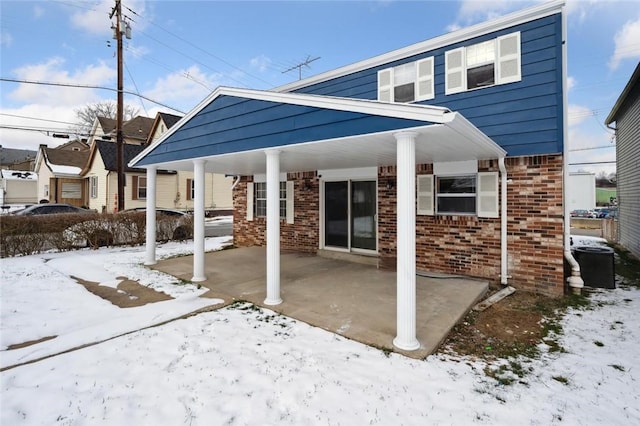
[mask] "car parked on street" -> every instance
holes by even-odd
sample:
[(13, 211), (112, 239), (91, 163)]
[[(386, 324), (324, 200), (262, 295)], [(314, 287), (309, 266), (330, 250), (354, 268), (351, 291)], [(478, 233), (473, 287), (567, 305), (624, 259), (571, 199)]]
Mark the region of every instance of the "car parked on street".
[(24, 209), (15, 211), (11, 214), (22, 216), (41, 215), (58, 214), (81, 213), (95, 213), (95, 211), (74, 206), (69, 204), (59, 203), (44, 203), (29, 206)]
[(594, 211), (590, 210), (582, 209), (577, 209), (570, 212), (571, 217), (591, 218), (595, 218), (598, 216), (597, 215)]

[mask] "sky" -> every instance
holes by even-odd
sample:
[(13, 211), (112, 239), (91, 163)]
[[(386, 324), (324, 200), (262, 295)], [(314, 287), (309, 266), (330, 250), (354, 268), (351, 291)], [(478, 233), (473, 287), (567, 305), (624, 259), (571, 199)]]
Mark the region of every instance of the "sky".
[[(131, 28), (131, 38), (124, 41), (124, 90), (144, 96), (125, 95), (125, 103), (139, 109), (139, 114), (154, 117), (158, 111), (180, 114), (191, 110), (219, 85), (260, 89), (269, 89), (413, 44), (457, 29), (538, 4), (541, 0), (379, 1), (165, 1), (123, 0), (123, 12)], [(110, 14), (115, 0), (92, 0), (11, 1), (0, 0), (0, 144), (7, 148), (37, 149), (39, 143), (54, 147), (67, 141), (50, 136), (68, 130), (76, 120), (75, 111), (87, 105), (116, 99), (115, 87), (117, 83), (116, 44), (112, 37)], [(640, 4), (635, 0), (567, 0), (569, 120), (570, 171), (615, 172), (615, 154), (613, 131), (604, 126), (604, 122), (640, 59)], [(30, 84), (8, 80), (106, 87), (112, 90)], [(36, 131), (14, 130), (6, 127), (25, 127)]]
[[(0, 372), (0, 423), (4, 425), (98, 424), (178, 425), (243, 424), (291, 425), (312, 424), (353, 425), (361, 424), (450, 425), (486, 424), (501, 425), (631, 425), (640, 423), (640, 379), (636, 360), (640, 349), (640, 289), (620, 284), (613, 290), (594, 290), (591, 310), (570, 309), (561, 322), (563, 333), (556, 338), (564, 351), (548, 352), (549, 345), (539, 341), (540, 358), (487, 361), (446, 351), (420, 360), (382, 351), (288, 317), (247, 304), (220, 308), (222, 300), (197, 297), (207, 290), (143, 267), (144, 249), (140, 247), (117, 247), (0, 259), (0, 369), (35, 361)], [(85, 290), (72, 276), (113, 288), (125, 277), (171, 295), (174, 299), (121, 309)], [(190, 253), (192, 244), (172, 242), (157, 246), (159, 259)], [(575, 245), (604, 246), (604, 239), (574, 236)], [(217, 250), (229, 242), (228, 237), (206, 239), (206, 250)], [(182, 319), (175, 318), (209, 304), (215, 309)], [(8, 346), (53, 336), (57, 337), (10, 351)], [(506, 386), (484, 372), (496, 370), (496, 376), (515, 380)], [(528, 373), (520, 379), (509, 371), (519, 369)]]

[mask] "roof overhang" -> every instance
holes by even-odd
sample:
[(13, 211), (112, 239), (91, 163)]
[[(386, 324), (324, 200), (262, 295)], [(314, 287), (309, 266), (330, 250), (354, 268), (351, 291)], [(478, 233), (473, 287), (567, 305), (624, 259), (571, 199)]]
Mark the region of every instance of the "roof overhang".
[(635, 85), (640, 81), (640, 62), (636, 67), (633, 73), (619, 97), (613, 107), (611, 111), (605, 120), (605, 124), (608, 125), (617, 120), (620, 110), (630, 94)]
[[(272, 148), (280, 151), (280, 170), (284, 172), (307, 171), (330, 169), (396, 165), (396, 133), (403, 131), (417, 132), (416, 145), (416, 164), (443, 161), (459, 161), (475, 159), (493, 159), (506, 156), (506, 151), (498, 145), (460, 114), (443, 107), (414, 104), (385, 103), (376, 101), (292, 93), (285, 93), (221, 87), (177, 123), (161, 138), (142, 152), (129, 163), (130, 167), (144, 167), (155, 166), (160, 169), (192, 171), (194, 159), (206, 159), (205, 170), (209, 172), (236, 175), (248, 175), (266, 173), (265, 151)], [(148, 164), (139, 164), (141, 160), (186, 123), (216, 98), (223, 95), (334, 110), (353, 112), (374, 116), (400, 118), (425, 123), (420, 125), (373, 133), (368, 133), (258, 149)]]

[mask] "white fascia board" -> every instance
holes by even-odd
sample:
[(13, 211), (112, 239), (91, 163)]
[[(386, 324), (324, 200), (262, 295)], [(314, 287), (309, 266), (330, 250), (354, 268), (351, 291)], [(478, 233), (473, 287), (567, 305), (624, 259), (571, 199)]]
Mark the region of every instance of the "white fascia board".
[(224, 95), (281, 103), (314, 107), (325, 109), (353, 112), (389, 117), (427, 121), (433, 123), (443, 123), (449, 121), (446, 114), (450, 112), (449, 108), (416, 104), (391, 103), (362, 99), (303, 94), (253, 90), (247, 89), (223, 88)]
[(480, 36), (561, 12), (566, 0), (557, 0), (544, 3), (491, 20), (468, 27), (399, 49), (314, 76), (271, 89), (278, 92), (288, 92), (367, 69), (375, 67), (450, 45)]
[(476, 145), (480, 146), (484, 149), (488, 150), (495, 154), (495, 158), (506, 157), (507, 152), (490, 138), (481, 131), (459, 113), (455, 112), (450, 114), (454, 116), (450, 122), (446, 124), (447, 127), (470, 140)]
[(446, 123), (452, 119), (449, 108), (416, 104), (386, 103), (371, 100), (291, 93), (284, 93), (268, 91), (225, 87), (218, 87), (209, 96), (182, 118), (163, 135), (128, 163), (129, 167), (135, 167), (135, 164), (171, 135), (177, 131), (187, 122), (219, 96), (232, 96), (242, 98), (280, 103), (367, 114), (388, 117), (416, 120), (439, 124)]

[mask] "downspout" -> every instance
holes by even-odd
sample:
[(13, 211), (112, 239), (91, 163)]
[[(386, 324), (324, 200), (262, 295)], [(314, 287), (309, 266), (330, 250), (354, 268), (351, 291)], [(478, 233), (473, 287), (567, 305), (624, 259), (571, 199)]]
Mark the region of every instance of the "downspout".
[(568, 145), (568, 127), (567, 110), (568, 100), (567, 77), (567, 28), (565, 5), (562, 9), (562, 68), (563, 124), (563, 194), (564, 238), (564, 257), (571, 266), (571, 275), (566, 279), (573, 294), (579, 294), (584, 285), (580, 272), (580, 266), (573, 256), (570, 249), (571, 245), (570, 237), (571, 219), (568, 200), (569, 198), (568, 188), (569, 174), (569, 165), (568, 156), (569, 152)]
[(240, 183), (241, 177), (240, 175), (234, 175), (236, 176), (231, 176), (237, 178), (233, 183), (231, 189), (232, 192), (239, 183)]
[(500, 279), (503, 286), (508, 286), (508, 278), (507, 257), (507, 172), (505, 164), (505, 157), (499, 157), (498, 161), (501, 178), (501, 211), (500, 215), (501, 221), (501, 268)]

